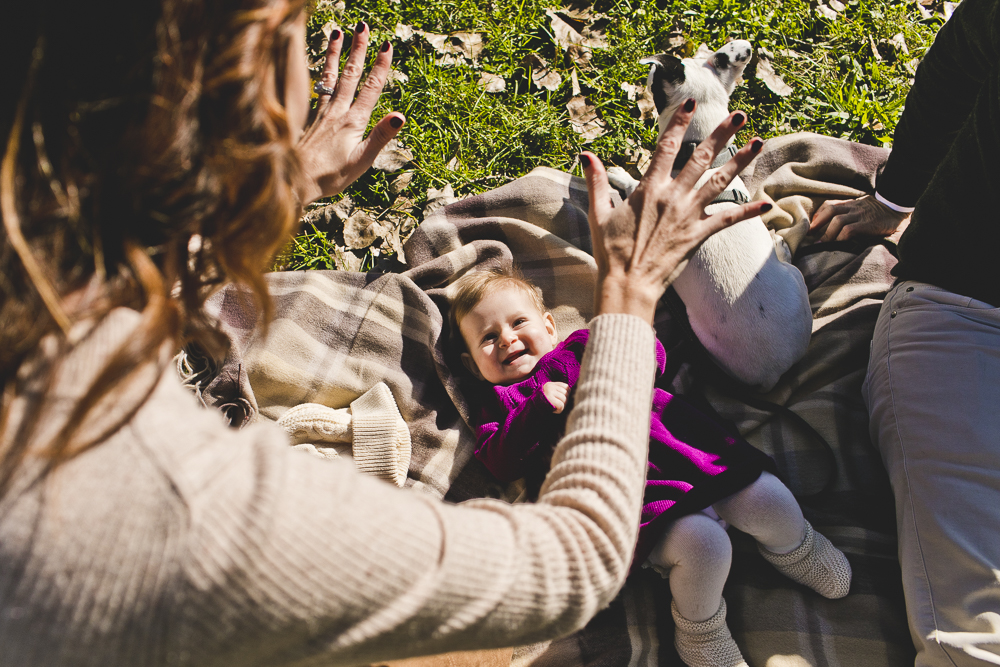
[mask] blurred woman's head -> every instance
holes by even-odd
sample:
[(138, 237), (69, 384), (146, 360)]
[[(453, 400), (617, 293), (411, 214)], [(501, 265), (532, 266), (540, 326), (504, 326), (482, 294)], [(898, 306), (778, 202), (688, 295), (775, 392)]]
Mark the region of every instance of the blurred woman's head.
[[(0, 135), (6, 143), (0, 178), (3, 231), (0, 235), (0, 378), (9, 385), (22, 362), (43, 336), (123, 304), (143, 311), (143, 327), (112, 361), (102, 384), (154, 353), (164, 342), (209, 332), (200, 309), (212, 286), (231, 279), (248, 285), (267, 309), (261, 271), (294, 226), (298, 207), (293, 185), (300, 172), (293, 145), (301, 128), (305, 99), (285, 109), (286, 90), (303, 88), (304, 65), (289, 58), (304, 58), (302, 0), (42, 0), (25, 4), (26, 19), (7, 16), (0, 24), (0, 38), (14, 58), (0, 65), (13, 75), (14, 83), (0, 98)], [(91, 394), (99, 395), (109, 389), (95, 385)]]
[(85, 300), (63, 301), (95, 279), (103, 285), (105, 303), (144, 306), (154, 286), (144, 284), (146, 257), (181, 298), (176, 303), (178, 324), (195, 318), (206, 285), (232, 278), (262, 290), (260, 271), (294, 224), (296, 204), (292, 183), (297, 167), (284, 100), (290, 46), (301, 28), (301, 3), (294, 0), (190, 0), (85, 2), (56, 0), (36, 3), (29, 20), (3, 22), (4, 43), (15, 46), (12, 67), (16, 86), (0, 99), (0, 120), (7, 149), (0, 186), (5, 233), (0, 242), (0, 371), (6, 378), (42, 333), (79, 316)]

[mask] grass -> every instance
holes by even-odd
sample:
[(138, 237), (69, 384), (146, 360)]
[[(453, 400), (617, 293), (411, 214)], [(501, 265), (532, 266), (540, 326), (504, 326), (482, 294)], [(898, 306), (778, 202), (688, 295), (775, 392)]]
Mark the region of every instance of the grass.
[[(322, 46), (322, 26), (332, 20), (349, 34), (359, 20), (371, 26), (373, 46), (389, 38), (395, 46), (394, 68), (406, 77), (387, 86), (374, 118), (396, 108), (408, 117), (399, 139), (415, 158), (402, 172), (391, 174), (372, 170), (342, 195), (400, 237), (420, 222), (429, 189), (451, 185), (458, 197), (497, 187), (542, 164), (580, 174), (577, 154), (586, 147), (610, 163), (626, 166), (634, 157), (635, 146), (653, 147), (656, 121), (643, 118), (621, 84), (643, 84), (648, 70), (637, 60), (658, 51), (690, 56), (701, 42), (718, 49), (728, 39), (743, 38), (769, 54), (774, 71), (793, 89), (785, 97), (774, 93), (758, 75), (759, 60), (752, 61), (734, 96), (733, 107), (749, 111), (750, 122), (737, 141), (807, 130), (872, 145), (889, 144), (916, 65), (944, 20), (939, 6), (922, 13), (916, 3), (897, 0), (829, 2), (837, 11), (807, 0), (598, 0), (586, 9), (595, 14), (575, 25), (589, 26), (605, 38), (607, 47), (591, 49), (590, 67), (580, 64), (558, 43), (546, 9), (561, 9), (559, 0), (427, 0), (417, 3), (394, 0), (365, 0), (346, 4), (320, 0), (309, 22), (311, 59), (318, 60)], [(368, 271), (391, 252), (384, 241), (359, 250), (344, 250), (343, 231), (337, 220), (330, 224), (310, 224), (277, 260), (276, 269), (345, 268)], [(478, 58), (451, 65), (440, 63), (441, 54), (420, 34), (406, 41), (395, 36), (397, 24), (437, 34), (480, 33), (484, 44)], [(572, 127), (566, 105), (573, 96), (574, 70), (579, 89), (604, 122), (606, 133), (588, 144)], [(535, 85), (525, 58), (538, 54), (562, 80), (553, 91)], [(505, 91), (489, 94), (478, 84), (484, 72), (503, 78)]]

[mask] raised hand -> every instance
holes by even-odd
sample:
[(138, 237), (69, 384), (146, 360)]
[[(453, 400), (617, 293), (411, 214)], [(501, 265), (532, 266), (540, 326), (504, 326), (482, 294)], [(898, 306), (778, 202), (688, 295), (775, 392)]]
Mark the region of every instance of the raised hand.
[(352, 46), (343, 70), (338, 72), (344, 36), (339, 30), (331, 34), (323, 70), (317, 92), (321, 92), (316, 117), (300, 138), (298, 149), (307, 178), (300, 191), (303, 204), (324, 196), (336, 195), (358, 178), (369, 168), (380, 151), (399, 131), (405, 121), (403, 115), (397, 112), (389, 113), (378, 122), (366, 138), (364, 133), (390, 71), (393, 48), (388, 41), (383, 44), (373, 67), (359, 90), (370, 32), (366, 24), (362, 22), (356, 26)]
[(820, 241), (846, 240), (856, 236), (889, 236), (899, 229), (910, 214), (896, 211), (883, 204), (872, 195), (865, 195), (859, 198), (848, 200), (828, 200), (821, 205), (814, 215), (810, 223), (810, 231), (826, 227)]
[(599, 275), (596, 308), (597, 313), (628, 313), (638, 315), (651, 322), (658, 301), (666, 288), (682, 271), (688, 259), (708, 236), (726, 227), (770, 209), (770, 204), (754, 202), (724, 210), (709, 217), (703, 210), (750, 161), (764, 144), (756, 138), (696, 189), (697, 182), (710, 166), (715, 156), (744, 124), (747, 117), (741, 112), (733, 113), (697, 147), (685, 167), (676, 178), (671, 178), (672, 165), (695, 109), (695, 101), (691, 98), (674, 115), (659, 141), (646, 174), (623, 205), (613, 209), (606, 171), (598, 158), (591, 153), (581, 153), (590, 199), (589, 220)]

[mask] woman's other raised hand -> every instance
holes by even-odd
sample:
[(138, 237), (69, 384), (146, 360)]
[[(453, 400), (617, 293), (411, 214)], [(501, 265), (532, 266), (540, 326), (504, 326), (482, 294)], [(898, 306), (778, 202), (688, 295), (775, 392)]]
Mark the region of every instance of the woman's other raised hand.
[(392, 112), (383, 117), (366, 137), (365, 131), (391, 69), (392, 47), (388, 40), (381, 46), (374, 65), (359, 90), (370, 34), (367, 24), (361, 22), (356, 26), (350, 52), (341, 72), (339, 66), (344, 40), (343, 32), (336, 30), (331, 34), (320, 81), (317, 87), (320, 97), (314, 120), (305, 130), (298, 143), (298, 149), (307, 178), (300, 191), (302, 204), (341, 192), (369, 168), (378, 154), (399, 131), (405, 120), (403, 114)]

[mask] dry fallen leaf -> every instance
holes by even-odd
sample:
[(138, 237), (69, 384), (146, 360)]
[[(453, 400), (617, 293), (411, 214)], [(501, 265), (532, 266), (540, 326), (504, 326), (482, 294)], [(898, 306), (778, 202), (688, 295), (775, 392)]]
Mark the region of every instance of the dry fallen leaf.
[(411, 171), (400, 173), (390, 184), (390, 190), (392, 194), (397, 196), (407, 188), (412, 181), (415, 174)]
[(953, 2), (944, 2), (942, 8), (942, 13), (946, 21), (950, 19), (954, 11), (957, 7), (959, 3)]
[(406, 42), (410, 40), (416, 32), (411, 26), (401, 23), (397, 23), (394, 29), (394, 34), (396, 38), (404, 42)]
[(478, 65), (478, 59), (483, 47), (482, 35), (478, 33), (462, 32), (457, 32), (450, 35), (438, 34), (414, 29), (414, 34), (419, 34), (427, 40), (439, 55), (437, 64), (450, 65), (464, 64), (467, 60), (474, 65)]
[(588, 19), (593, 18), (592, 14), (567, 10), (558, 11), (547, 8), (546, 13), (550, 18), (550, 24), (557, 43), (564, 49), (568, 49), (572, 44), (593, 48), (604, 48), (608, 46), (602, 30), (594, 28)]
[(643, 87), (641, 86), (626, 82), (623, 82), (619, 85), (626, 94), (628, 100), (635, 101)]
[(314, 225), (317, 229), (326, 230), (330, 228), (334, 222), (339, 222), (343, 219), (337, 215), (334, 205), (328, 205), (309, 210), (301, 217), (301, 225), (303, 228)]
[(427, 193), (427, 201), (423, 210), (423, 214), (425, 219), (437, 211), (452, 203), (458, 201), (451, 184), (446, 184), (442, 189), (428, 188)]
[(620, 84), (627, 97), (631, 101), (635, 101), (642, 120), (649, 120), (657, 118), (656, 106), (651, 94), (646, 86), (624, 82)]
[(902, 33), (898, 33), (889, 40), (889, 44), (893, 45), (898, 51), (905, 55), (909, 55), (908, 47), (905, 41), (904, 35)]
[(882, 55), (881, 55), (872, 35), (869, 33), (868, 38), (871, 50), (874, 58), (877, 62), (881, 62), (883, 59)]
[(315, 205), (302, 216), (301, 223), (303, 227), (312, 225), (321, 230), (328, 230), (334, 227), (338, 228), (355, 212), (355, 205), (351, 197), (345, 196), (333, 204), (321, 205)]
[(930, 0), (930, 2), (926, 2), (923, 0), (919, 0), (916, 6), (920, 14), (922, 19), (926, 20), (933, 17), (933, 13), (924, 6), (926, 5), (933, 4), (934, 0)]
[(462, 32), (456, 32), (451, 35), (450, 40), (451, 46), (468, 59), (474, 62), (478, 61), (483, 48), (483, 39), (482, 35), (478, 33)]
[(569, 113), (571, 127), (581, 136), (585, 144), (590, 142), (606, 133), (606, 123), (598, 117), (596, 108), (587, 102), (586, 98), (582, 96), (575, 96), (565, 105)]
[(373, 165), (374, 168), (385, 173), (394, 173), (401, 170), (404, 166), (412, 162), (414, 158), (413, 153), (396, 139), (391, 139), (375, 158)]
[(398, 87), (399, 84), (404, 84), (408, 82), (409, 78), (405, 73), (393, 68), (390, 72), (387, 78), (387, 84), (391, 87)]
[(447, 35), (428, 32), (420, 30), (415, 30), (414, 33), (420, 35), (440, 54), (450, 53), (450, 51), (446, 49), (446, 44), (450, 45)]
[(360, 272), (364, 262), (362, 258), (349, 251), (345, 251), (336, 246), (332, 246), (332, 254), (336, 265), (343, 270), (356, 272)]
[(630, 148), (627, 158), (626, 168), (633, 177), (639, 179), (647, 171), (651, 158), (652, 152), (648, 149), (641, 146), (631, 139), (627, 139), (626, 143)]
[(315, 5), (312, 11), (315, 13), (319, 13), (325, 10), (331, 10), (337, 18), (342, 18), (346, 8), (344, 0), (318, 0)]
[(376, 239), (384, 238), (389, 230), (364, 211), (358, 210), (344, 223), (344, 236), (345, 246), (350, 249), (365, 249), (372, 245)]
[(635, 103), (640, 113), (640, 120), (655, 120), (658, 116), (658, 112), (651, 92), (643, 85), (641, 95)]
[(762, 48), (758, 52), (758, 61), (756, 71), (756, 76), (775, 94), (783, 97), (789, 95), (793, 90), (774, 70), (770, 60), (770, 54)]
[(833, 9), (823, 3), (819, 3), (816, 8), (818, 12), (828, 19), (832, 21), (837, 19), (838, 13)]
[(498, 93), (503, 92), (506, 88), (506, 82), (503, 78), (496, 74), (485, 72), (483, 72), (478, 82), (478, 86), (489, 93)]
[(566, 49), (566, 54), (570, 61), (580, 68), (583, 71), (591, 72), (596, 71), (596, 67), (592, 63), (592, 52), (590, 48), (576, 44), (572, 44)]
[(839, 13), (846, 9), (846, 5), (838, 0), (829, 0), (829, 6), (835, 11)]
[(557, 90), (561, 84), (561, 76), (556, 72), (551, 70), (547, 62), (537, 54), (532, 53), (525, 57), (523, 61), (531, 71), (531, 81), (538, 87), (553, 91)]

